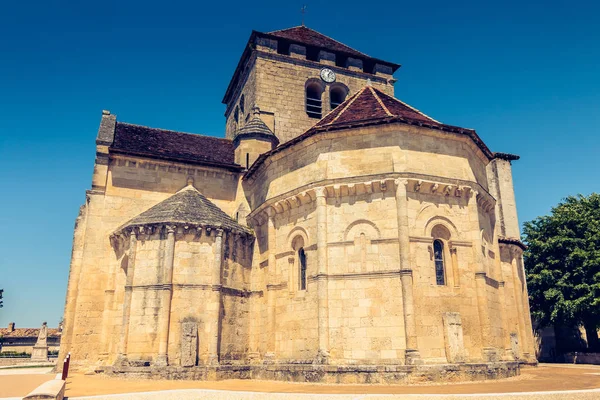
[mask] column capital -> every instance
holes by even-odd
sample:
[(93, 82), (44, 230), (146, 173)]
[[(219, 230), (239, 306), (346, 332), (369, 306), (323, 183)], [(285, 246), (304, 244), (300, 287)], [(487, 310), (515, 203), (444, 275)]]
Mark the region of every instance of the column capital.
[(224, 231), (223, 229), (216, 229), (215, 234), (216, 237), (223, 237)]
[(319, 187), (315, 189), (315, 194), (317, 198), (322, 197), (327, 197), (327, 191), (325, 187)]
[(405, 187), (407, 186), (409, 182), (408, 179), (398, 178), (394, 180), (394, 182), (397, 188), (401, 187), (401, 186)]
[(168, 234), (175, 234), (177, 227), (176, 225), (166, 225), (165, 227)]

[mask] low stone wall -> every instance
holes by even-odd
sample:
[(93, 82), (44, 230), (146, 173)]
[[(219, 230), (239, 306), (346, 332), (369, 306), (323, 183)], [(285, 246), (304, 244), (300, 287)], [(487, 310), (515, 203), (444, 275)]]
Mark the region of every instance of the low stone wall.
[(31, 365), (43, 365), (47, 364), (49, 366), (53, 366), (56, 362), (56, 358), (50, 358), (48, 362), (32, 362), (31, 358), (0, 358), (0, 367), (10, 366)]
[(0, 358), (0, 366), (9, 366), (26, 364), (31, 362), (31, 358)]
[(98, 373), (135, 378), (156, 379), (189, 380), (257, 379), (262, 380), (275, 380), (293, 382), (316, 382), (334, 384), (361, 384), (365, 383), (390, 384), (410, 384), (428, 382), (456, 382), (506, 378), (519, 375), (520, 367), (518, 362), (499, 362), (495, 363), (428, 365), (413, 366), (397, 365), (361, 365), (345, 366), (323, 365), (283, 365), (279, 364), (265, 365), (233, 365), (213, 367), (106, 367), (95, 370)]
[(581, 364), (593, 364), (600, 365), (600, 353), (586, 353), (574, 352), (572, 353), (566, 353), (564, 356), (566, 363)]

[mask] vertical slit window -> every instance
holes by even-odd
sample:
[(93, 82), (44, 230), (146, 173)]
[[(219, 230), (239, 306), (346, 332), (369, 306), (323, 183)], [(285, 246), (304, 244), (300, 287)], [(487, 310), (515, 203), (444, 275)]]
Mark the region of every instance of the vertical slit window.
[(249, 167), (249, 153), (246, 153), (246, 169), (250, 168)]
[(298, 249), (298, 256), (300, 273), (299, 288), (301, 290), (306, 290), (307, 284), (307, 280), (306, 271), (307, 273), (306, 257), (305, 252), (303, 248)]
[(436, 276), (436, 281), (437, 285), (445, 285), (444, 257), (443, 254), (443, 244), (441, 240), (435, 240), (433, 245), (434, 251), (435, 270)]

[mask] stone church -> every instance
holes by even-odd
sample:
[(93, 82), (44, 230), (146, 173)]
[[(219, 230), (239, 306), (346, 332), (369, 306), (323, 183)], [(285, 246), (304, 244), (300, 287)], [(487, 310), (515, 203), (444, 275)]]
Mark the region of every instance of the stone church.
[(112, 112), (103, 111), (96, 141), (96, 156), (91, 186), (76, 222), (65, 310), (60, 358), (70, 351), (75, 368), (108, 373), (127, 373), (137, 376), (198, 379), (248, 378), (335, 382), (411, 382), (414, 376), (429, 379), (498, 377), (519, 374), (519, 364), (536, 362), (511, 168), (518, 156), (491, 151), (474, 130), (444, 124), (394, 97), (394, 74), (400, 65), (367, 55), (304, 26), (265, 33), (253, 30), (223, 98), (226, 109), (225, 139), (121, 122)]

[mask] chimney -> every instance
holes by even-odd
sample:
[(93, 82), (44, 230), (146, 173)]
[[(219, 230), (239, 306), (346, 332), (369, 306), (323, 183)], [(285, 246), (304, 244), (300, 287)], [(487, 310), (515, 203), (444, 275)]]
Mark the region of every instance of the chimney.
[(10, 322), (8, 325), (8, 329), (9, 333), (14, 331), (15, 329), (15, 324), (14, 322)]

